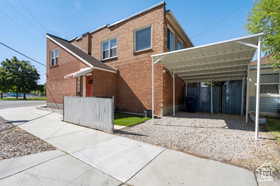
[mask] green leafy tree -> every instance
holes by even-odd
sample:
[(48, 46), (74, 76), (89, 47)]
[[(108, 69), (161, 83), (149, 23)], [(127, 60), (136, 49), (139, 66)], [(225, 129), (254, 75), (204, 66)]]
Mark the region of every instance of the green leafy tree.
[(262, 32), (266, 35), (263, 36), (263, 50), (266, 54), (271, 56), (271, 61), (273, 64), (273, 66), (279, 69), (280, 67), (280, 0), (258, 0), (255, 4), (253, 8), (249, 17), (247, 26), (248, 30), (252, 33), (258, 33)]
[(18, 93), (23, 93), (24, 97), (22, 98), (26, 99), (26, 93), (28, 93), (32, 91), (37, 89), (37, 81), (39, 80), (40, 76), (35, 67), (31, 65), (28, 61), (19, 60), (15, 57), (11, 58), (13, 59), (6, 59), (6, 60), (2, 62), (2, 66), (7, 73), (8, 79), (10, 79), (13, 90), (16, 92), (18, 99)]
[(2, 100), (3, 98), (3, 94), (9, 91), (11, 87), (11, 83), (8, 78), (7, 73), (4, 68), (0, 66), (0, 96)]

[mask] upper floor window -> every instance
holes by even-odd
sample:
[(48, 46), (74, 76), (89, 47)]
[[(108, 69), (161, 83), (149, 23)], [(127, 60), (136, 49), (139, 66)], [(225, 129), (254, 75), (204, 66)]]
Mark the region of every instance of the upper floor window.
[(57, 49), (53, 49), (55, 50), (51, 50), (51, 54), (50, 59), (51, 57), (50, 65), (53, 66), (57, 65), (58, 64), (59, 50)]
[(171, 51), (175, 50), (175, 35), (169, 28), (167, 31), (167, 47), (169, 51)]
[(137, 30), (134, 33), (134, 43), (135, 41), (134, 46), (135, 44), (134, 49), (137, 53), (137, 51), (142, 51), (147, 49), (151, 49), (151, 26), (148, 26), (148, 27)]
[(102, 43), (102, 60), (109, 59), (117, 56), (117, 41), (115, 38), (110, 40), (104, 41)]
[(184, 48), (183, 42), (181, 41), (177, 41), (176, 44), (176, 50), (179, 50)]

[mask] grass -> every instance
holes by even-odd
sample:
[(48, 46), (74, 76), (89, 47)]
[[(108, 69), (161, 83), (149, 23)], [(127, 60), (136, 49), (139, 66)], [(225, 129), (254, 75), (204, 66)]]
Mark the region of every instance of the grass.
[[(34, 101), (47, 100), (47, 98), (45, 97), (27, 97), (26, 101)], [(17, 99), (14, 97), (5, 97), (2, 99), (0, 99), (2, 101), (12, 101), (25, 100), (23, 98), (19, 98)]]
[(115, 125), (128, 126), (132, 126), (137, 124), (142, 123), (150, 119), (151, 119), (151, 118), (139, 116), (130, 114), (122, 113), (115, 113), (115, 117), (114, 122)]
[(280, 119), (268, 118), (268, 123), (267, 128), (270, 133), (274, 136), (275, 136), (276, 140), (280, 143)]

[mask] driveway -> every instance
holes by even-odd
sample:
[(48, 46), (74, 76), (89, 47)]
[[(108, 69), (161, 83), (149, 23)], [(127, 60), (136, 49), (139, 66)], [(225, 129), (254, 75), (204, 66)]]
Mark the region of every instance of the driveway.
[(255, 141), (254, 136), (254, 124), (246, 124), (240, 116), (232, 115), (196, 113), (186, 113), (183, 112), (177, 113), (176, 117), (164, 117), (160, 119), (155, 119), (154, 124), (151, 120), (139, 125), (132, 127), (128, 127), (123, 129), (118, 132), (119, 135), (128, 137), (137, 140), (181, 151), (201, 157), (225, 162), (247, 168), (253, 171), (264, 163), (269, 162), (276, 166), (280, 166), (280, 148), (269, 134), (262, 132), (260, 134), (262, 140)]
[[(232, 185), (256, 186), (257, 184), (253, 173), (245, 169), (214, 161), (196, 157), (179, 152), (137, 141), (128, 138), (110, 134), (99, 131), (78, 126), (61, 121), (62, 117), (59, 113), (47, 113), (47, 111), (38, 110), (33, 107), (26, 107), (0, 110), (0, 115), (7, 120), (29, 120), (28, 122), (18, 126), (27, 131), (51, 144), (59, 150), (53, 154), (49, 155), (49, 151), (45, 158), (34, 158), (30, 164), (22, 159), (18, 162), (25, 162), (24, 169), (14, 169), (7, 177), (6, 168), (8, 163), (1, 163), (7, 160), (0, 161), (0, 179), (0, 185), (39, 185), (74, 185), (120, 185), (118, 184), (159, 186), (172, 185), (193, 185), (202, 186), (213, 185), (217, 186)], [(32, 154), (33, 157), (41, 154)], [(14, 163), (17, 159), (11, 159)], [(27, 110), (29, 114), (24, 114)]]
[(16, 101), (1, 101), (0, 99), (0, 109), (11, 108), (20, 107), (33, 106), (37, 106), (46, 104), (46, 101), (26, 101), (22, 100)]

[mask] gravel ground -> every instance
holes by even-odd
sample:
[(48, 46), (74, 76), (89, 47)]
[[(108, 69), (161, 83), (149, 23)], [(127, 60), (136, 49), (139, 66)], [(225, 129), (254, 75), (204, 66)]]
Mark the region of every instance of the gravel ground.
[(5, 159), (36, 153), (51, 150), (55, 150), (55, 147), (54, 147), (38, 138), (27, 132), (21, 129), (20, 128), (6, 122), (0, 117), (0, 160)]
[(268, 134), (264, 132), (259, 133), (263, 140), (255, 141), (254, 137), (253, 125), (247, 125), (241, 121), (239, 116), (225, 115), (216, 115), (202, 114), (178, 113), (176, 118), (172, 117), (164, 117), (160, 119), (156, 119), (154, 123), (150, 120), (142, 124), (131, 127), (127, 127), (116, 132), (116, 134), (149, 143), (162, 146), (192, 154), (202, 157), (225, 162), (253, 170), (267, 161), (280, 168), (280, 145)]

